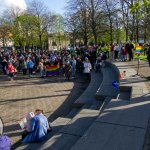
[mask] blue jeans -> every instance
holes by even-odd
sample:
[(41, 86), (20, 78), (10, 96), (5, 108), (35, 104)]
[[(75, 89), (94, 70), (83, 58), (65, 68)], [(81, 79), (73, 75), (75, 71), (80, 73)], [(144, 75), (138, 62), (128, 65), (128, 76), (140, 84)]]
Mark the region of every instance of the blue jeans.
[(44, 70), (40, 70), (40, 75), (41, 77), (45, 76), (45, 71)]

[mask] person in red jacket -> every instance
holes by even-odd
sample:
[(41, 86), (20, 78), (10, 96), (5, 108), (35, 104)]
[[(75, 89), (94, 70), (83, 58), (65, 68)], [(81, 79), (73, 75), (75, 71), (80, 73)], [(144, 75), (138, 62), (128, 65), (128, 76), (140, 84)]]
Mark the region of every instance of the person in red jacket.
[(13, 65), (11, 64), (13, 63), (9, 63), (8, 65), (8, 69), (11, 82), (14, 78), (15, 69)]

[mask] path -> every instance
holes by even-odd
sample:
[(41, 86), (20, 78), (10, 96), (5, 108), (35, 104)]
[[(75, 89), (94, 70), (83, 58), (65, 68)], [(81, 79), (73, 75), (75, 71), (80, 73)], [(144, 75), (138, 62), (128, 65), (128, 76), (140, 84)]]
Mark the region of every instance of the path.
[[(18, 79), (11, 82), (6, 80), (2, 80), (5, 78), (1, 76), (0, 91), (0, 115), (2, 118), (4, 122), (5, 126), (5, 134), (9, 136), (11, 139), (13, 144), (21, 138), (21, 135), (22, 131), (19, 126), (18, 122), (28, 112), (33, 111), (38, 108), (44, 110), (47, 118), (48, 116), (50, 121), (54, 120), (58, 116), (62, 116), (69, 112), (71, 105), (82, 93), (86, 88), (88, 84), (87, 80), (85, 81), (84, 77), (79, 77), (76, 79), (69, 82), (63, 77), (51, 77), (46, 79), (34, 78), (18, 78)], [(63, 109), (59, 109), (63, 106), (68, 109), (65, 110)], [(53, 117), (50, 116), (54, 113)]]

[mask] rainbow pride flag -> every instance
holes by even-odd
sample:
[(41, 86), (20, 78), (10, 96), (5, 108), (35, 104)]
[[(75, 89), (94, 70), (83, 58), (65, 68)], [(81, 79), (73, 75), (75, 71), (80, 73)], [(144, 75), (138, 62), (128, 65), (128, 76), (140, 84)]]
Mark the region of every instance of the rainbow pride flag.
[(144, 47), (142, 46), (136, 46), (135, 49), (135, 53), (138, 54), (139, 54), (143, 53)]
[(58, 64), (55, 66), (46, 66), (45, 72), (46, 70), (46, 76), (49, 76), (52, 75), (50, 76), (57, 75), (60, 73), (60, 65)]

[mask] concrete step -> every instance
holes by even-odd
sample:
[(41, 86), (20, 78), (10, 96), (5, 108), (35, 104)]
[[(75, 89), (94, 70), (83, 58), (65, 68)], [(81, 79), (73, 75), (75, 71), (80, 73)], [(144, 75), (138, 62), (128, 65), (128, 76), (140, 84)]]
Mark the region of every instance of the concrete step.
[(74, 117), (74, 116), (78, 114), (78, 112), (82, 109), (78, 108), (73, 108), (66, 117), (66, 118), (70, 118), (70, 119)]
[(106, 97), (99, 110), (100, 110), (100, 115), (102, 113), (107, 106), (111, 100), (113, 98), (109, 97)]
[(85, 135), (80, 138), (77, 142), (71, 149), (72, 150), (142, 150), (143, 142), (143, 138), (142, 138), (145, 133), (145, 131), (141, 128), (136, 128), (129, 126), (122, 126), (113, 124), (101, 123), (102, 122), (96, 123), (95, 121), (86, 133)]
[(83, 109), (65, 126), (56, 134), (50, 139), (40, 147), (40, 150), (70, 150), (70, 149), (82, 136), (91, 125), (94, 121), (98, 115), (99, 113), (100, 112), (96, 110), (84, 109)]
[(65, 133), (71, 134), (75, 135), (82, 136), (83, 134), (92, 123), (96, 118), (99, 114), (99, 111), (97, 110), (86, 109), (82, 109), (69, 123), (60, 130), (60, 132)]
[(22, 149), (29, 150), (33, 150), (31, 149), (35, 150), (39, 150), (43, 149), (44, 150), (45, 144), (46, 146), (48, 142), (50, 138), (51, 138), (64, 126), (68, 123), (71, 119), (60, 117), (58, 118), (54, 121), (51, 123), (52, 131), (53, 132), (50, 132), (47, 136), (47, 140), (43, 142), (39, 143), (35, 143), (23, 144), (16, 149), (17, 150), (24, 150)]
[(80, 97), (75, 101), (74, 106), (75, 107), (80, 108), (87, 104), (91, 104), (95, 98), (95, 94), (100, 86), (102, 82), (103, 77), (102, 74), (103, 73), (98, 73), (92, 72), (91, 75), (91, 79), (90, 83), (88, 87)]
[(95, 100), (91, 106), (90, 109), (95, 110), (99, 110), (103, 103), (104, 102)]
[(95, 95), (95, 97), (97, 100), (104, 101), (107, 96), (114, 98), (118, 98), (117, 97), (119, 91), (118, 88), (114, 88), (112, 85), (112, 84), (113, 81), (117, 81), (118, 83), (118, 73), (116, 68), (113, 64), (113, 67), (112, 65), (108, 65), (108, 66), (102, 69), (103, 76), (103, 80)]

